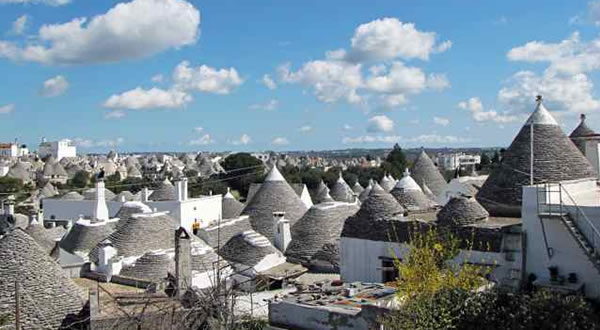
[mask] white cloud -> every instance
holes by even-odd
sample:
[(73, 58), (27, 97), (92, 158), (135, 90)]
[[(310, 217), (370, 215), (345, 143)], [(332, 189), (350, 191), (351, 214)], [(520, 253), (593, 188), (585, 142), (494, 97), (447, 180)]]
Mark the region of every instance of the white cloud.
[(164, 78), (165, 77), (161, 74), (156, 74), (158, 75), (154, 75), (151, 79), (152, 82), (159, 83), (163, 82)]
[(44, 82), (40, 92), (41, 95), (45, 97), (55, 97), (61, 95), (65, 93), (69, 87), (69, 83), (65, 77), (61, 75), (56, 76), (56, 77), (49, 79)]
[(6, 104), (8, 105), (0, 106), (0, 114), (8, 114), (12, 113), (15, 109), (15, 105), (13, 104)]
[(242, 135), (239, 139), (231, 141), (230, 140), (230, 144), (237, 145), (248, 145), (252, 141), (251, 137), (247, 134), (242, 134)]
[(104, 107), (115, 109), (123, 109), (140, 110), (162, 108), (170, 109), (183, 107), (184, 106), (192, 101), (192, 97), (187, 93), (174, 89), (166, 90), (154, 87), (150, 89), (144, 89), (138, 86), (137, 88), (120, 94), (115, 94), (109, 97), (104, 103)]
[(356, 90), (362, 85), (361, 64), (351, 64), (343, 61), (321, 60), (306, 62), (297, 72), (291, 72), (289, 64), (281, 65), (278, 70), (281, 80), (286, 83), (300, 83), (314, 89), (314, 93), (318, 100), (327, 103), (332, 103), (343, 99), (349, 103), (357, 103), (361, 100)]
[(79, 147), (85, 148), (104, 147), (115, 147), (124, 143), (124, 138), (120, 137), (113, 139), (109, 139), (97, 140), (86, 138), (82, 138), (78, 137), (71, 140)]
[(346, 137), (341, 141), (345, 144), (357, 144), (380, 143), (384, 143), (388, 144), (395, 143), (418, 144), (434, 144), (438, 145), (449, 144), (453, 144), (469, 142), (470, 140), (465, 138), (449, 135), (424, 134), (409, 138), (395, 135), (385, 136), (377, 136), (369, 135), (354, 137)]
[(344, 124), (343, 126), (343, 130), (348, 131), (352, 130), (353, 128), (352, 126), (348, 124)]
[(276, 110), (279, 106), (279, 101), (274, 99), (272, 99), (263, 104), (254, 104), (249, 106), (249, 109), (256, 110), (272, 111)]
[(305, 133), (309, 132), (313, 130), (313, 127), (309, 125), (303, 125), (305, 126), (301, 126), (298, 130), (300, 132)]
[(70, 0), (0, 0), (0, 5), (3, 4), (43, 4), (53, 6), (60, 6), (68, 4), (72, 1)]
[(451, 41), (446, 41), (436, 46), (436, 34), (433, 32), (424, 32), (417, 30), (413, 23), (404, 23), (395, 18), (382, 18), (361, 25), (357, 27), (351, 40), (351, 50), (347, 58), (353, 61), (376, 60), (387, 60), (397, 58), (411, 59), (416, 58), (423, 60), (427, 60), (432, 53), (445, 51), (451, 47)]
[(29, 18), (27, 15), (22, 15), (13, 22), (11, 31), (13, 34), (20, 35), (24, 33), (27, 27)]
[(394, 126), (394, 122), (388, 117), (384, 115), (377, 115), (372, 117), (368, 120), (368, 122), (367, 131), (372, 132), (390, 132), (393, 130)]
[(114, 62), (126, 59), (146, 57), (169, 49), (182, 47), (196, 42), (200, 20), (200, 13), (192, 4), (183, 0), (134, 0), (130, 2), (117, 4), (104, 14), (93, 17), (89, 19), (84, 17), (76, 18), (66, 23), (45, 25), (40, 28), (35, 42), (22, 49), (10, 43), (13, 50), (10, 56), (0, 50), (0, 55), (14, 59), (51, 64), (80, 64)]
[(458, 108), (469, 111), (473, 120), (477, 122), (483, 122), (490, 121), (498, 123), (508, 123), (513, 122), (519, 119), (518, 116), (505, 113), (499, 113), (493, 110), (485, 111), (482, 103), (480, 99), (476, 97), (473, 97), (465, 101), (458, 102)]
[(219, 94), (228, 94), (234, 89), (241, 85), (243, 82), (235, 68), (223, 69), (217, 69), (204, 65), (197, 67), (190, 67), (189, 61), (182, 61), (175, 69), (173, 73), (173, 79), (176, 89), (183, 90), (191, 90)]
[(199, 126), (197, 127), (195, 127), (194, 130), (195, 132), (199, 133), (204, 131), (204, 128)]
[(272, 140), (271, 144), (274, 145), (280, 146), (289, 145), (289, 143), (290, 143), (288, 139), (284, 137), (276, 137), (276, 138)]
[(206, 134), (201, 137), (200, 138), (189, 141), (189, 145), (194, 146), (203, 145), (207, 145), (215, 143), (215, 140), (211, 138), (210, 134)]
[(124, 117), (125, 116), (125, 112), (121, 110), (114, 110), (106, 113), (104, 117), (107, 119), (119, 119)]
[(447, 126), (450, 124), (450, 120), (447, 118), (434, 116), (433, 118), (433, 122), (438, 125), (443, 126)]
[(583, 73), (572, 75), (557, 75), (546, 72), (540, 75), (530, 71), (519, 71), (512, 76), (508, 81), (506, 86), (501, 89), (498, 94), (498, 101), (513, 111), (525, 113), (531, 112), (534, 107), (534, 100), (536, 95), (542, 95), (546, 101), (546, 105), (552, 110), (557, 111), (568, 111), (574, 113), (584, 113), (597, 110), (600, 110), (600, 101), (593, 97), (594, 87), (593, 82)]
[(275, 82), (271, 77), (269, 74), (265, 74), (264, 76), (263, 74), (262, 82), (266, 87), (272, 90), (276, 89), (277, 87), (276, 83)]
[(409, 67), (400, 62), (393, 62), (388, 71), (380, 67), (375, 70), (371, 70), (371, 72), (376, 72), (379, 74), (371, 74), (366, 80), (366, 87), (371, 90), (376, 92), (392, 94), (417, 93), (423, 90), (426, 86), (426, 76), (420, 68), (414, 67)]

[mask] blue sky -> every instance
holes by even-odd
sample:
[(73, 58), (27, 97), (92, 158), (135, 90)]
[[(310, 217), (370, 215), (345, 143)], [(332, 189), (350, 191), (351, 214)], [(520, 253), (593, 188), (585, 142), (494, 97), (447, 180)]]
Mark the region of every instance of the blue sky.
[(587, 112), (591, 127), (600, 128), (600, 106), (596, 85), (600, 63), (600, 2), (574, 1), (246, 1), (137, 0), (129, 1), (49, 0), (0, 0), (0, 135), (0, 141), (18, 140), (33, 146), (41, 139), (75, 138), (82, 152), (115, 149), (123, 151), (262, 150), (315, 150), (358, 147), (385, 147), (397, 142), (406, 147), (504, 146), (508, 145), (534, 106), (534, 94), (542, 93), (567, 133), (576, 125), (578, 113)]

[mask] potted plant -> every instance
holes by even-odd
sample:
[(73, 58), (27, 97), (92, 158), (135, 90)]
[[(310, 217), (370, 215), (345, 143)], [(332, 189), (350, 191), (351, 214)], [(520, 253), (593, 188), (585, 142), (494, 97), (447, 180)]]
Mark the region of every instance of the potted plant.
[(556, 266), (550, 266), (548, 268), (550, 275), (550, 279), (552, 282), (556, 282), (558, 279), (558, 267)]

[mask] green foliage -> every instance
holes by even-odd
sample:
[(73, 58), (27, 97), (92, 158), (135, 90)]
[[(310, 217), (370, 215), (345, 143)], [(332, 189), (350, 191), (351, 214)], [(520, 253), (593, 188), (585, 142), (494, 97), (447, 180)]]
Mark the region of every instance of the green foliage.
[(348, 168), (346, 172), (344, 173), (344, 177), (350, 173), (357, 177), (358, 182), (365, 188), (368, 184), (369, 180), (372, 179), (379, 182), (385, 173), (385, 169), (381, 167), (380, 168), (366, 167), (367, 168), (357, 166)]
[(381, 164), (384, 170), (396, 178), (400, 178), (405, 169), (408, 165), (407, 159), (405, 154), (401, 147), (397, 144), (395, 144), (392, 150), (386, 158), (384, 163)]
[(5, 177), (0, 177), (0, 193), (4, 194), (11, 193), (18, 193), (23, 192), (24, 188), (24, 186), (22, 180), (20, 179), (4, 176)]
[(250, 184), (256, 182), (260, 182), (264, 176), (264, 166), (262, 162), (248, 153), (237, 153), (227, 157), (222, 164), (222, 166), (228, 173), (224, 176), (229, 184), (233, 189), (237, 190), (244, 196), (246, 196), (248, 192)]
[(491, 160), (489, 156), (488, 156), (486, 152), (482, 152), (481, 155), (480, 166), (482, 167), (486, 167), (490, 165), (491, 164)]
[(228, 186), (223, 181), (213, 178), (208, 178), (204, 180), (199, 179), (195, 182), (189, 182), (188, 185), (189, 193), (190, 197), (197, 197), (201, 195), (218, 194), (226, 194)]
[(77, 172), (76, 172), (72, 179), (71, 178), (68, 182), (68, 186), (72, 188), (83, 188), (87, 187), (90, 183), (90, 174), (87, 172), (82, 170)]
[(566, 295), (545, 290), (529, 293), (516, 293), (495, 289), (482, 292), (460, 289), (443, 289), (430, 298), (421, 297), (411, 301), (406, 306), (395, 311), (384, 320), (384, 325), (390, 329), (460, 329), (473, 330), (488, 329), (492, 330), (509, 329), (564, 329), (568, 330), (583, 329), (600, 329), (599, 319), (591, 305), (582, 296)]
[(316, 189), (319, 185), (321, 180), (322, 180), (324, 173), (321, 169), (313, 168), (310, 168), (303, 170), (300, 175), (301, 177), (301, 182), (307, 185), (307, 188), (313, 190), (311, 189)]
[(493, 157), (491, 158), (491, 162), (492, 164), (496, 164), (500, 163), (500, 153), (496, 150), (494, 153)]
[(127, 190), (134, 194), (142, 190), (146, 182), (141, 178), (132, 177), (128, 177), (122, 181), (117, 183), (106, 184), (107, 188), (108, 188), (116, 194), (118, 194), (123, 191)]

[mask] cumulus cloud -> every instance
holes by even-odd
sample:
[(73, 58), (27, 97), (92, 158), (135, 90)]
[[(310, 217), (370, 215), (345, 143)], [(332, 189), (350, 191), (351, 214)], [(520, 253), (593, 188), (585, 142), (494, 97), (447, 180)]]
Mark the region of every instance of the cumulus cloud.
[(211, 138), (211, 135), (209, 134), (205, 134), (199, 138), (189, 141), (189, 145), (192, 146), (208, 145), (211, 144), (215, 143), (215, 140)]
[(192, 96), (184, 92), (174, 89), (166, 90), (154, 87), (150, 89), (145, 89), (139, 87), (121, 94), (115, 94), (109, 97), (104, 104), (104, 108), (121, 109), (141, 110), (162, 108), (167, 109), (179, 108), (184, 106), (193, 100)]
[(344, 124), (343, 126), (343, 130), (348, 131), (352, 130), (353, 128), (352, 126), (348, 124)]
[(594, 87), (593, 83), (586, 74), (581, 73), (573, 75), (556, 75), (546, 72), (540, 75), (530, 71), (519, 71), (512, 76), (507, 83), (498, 93), (498, 101), (514, 111), (523, 112), (531, 112), (534, 107), (534, 100), (536, 95), (542, 95), (546, 101), (547, 106), (552, 110), (559, 111), (568, 111), (574, 113), (584, 113), (600, 109), (600, 101), (593, 96)]
[(194, 131), (198, 133), (203, 132), (204, 130), (204, 128), (199, 126), (198, 126), (194, 128)]
[[(404, 63), (414, 59), (428, 60), (431, 54), (443, 52), (451, 47), (452, 41), (437, 42), (436, 33), (419, 31), (413, 23), (404, 23), (395, 18), (382, 18), (361, 25), (356, 29), (349, 49), (338, 49), (326, 51), (324, 59), (306, 62), (294, 71), (288, 62), (277, 69), (281, 83), (297, 83), (311, 88), (319, 102), (332, 103), (341, 101), (368, 109), (372, 100), (380, 106), (387, 108), (395, 108), (408, 102), (408, 95), (421, 93), (426, 90), (441, 90), (449, 87), (450, 83), (445, 74), (437, 73), (426, 74), (421, 68)], [(368, 71), (367, 75), (362, 71)]]
[[(115, 94), (111, 96), (105, 101), (104, 106), (108, 108), (113, 108), (137, 110), (162, 108), (167, 109), (182, 108), (194, 100), (190, 92), (203, 92), (223, 95), (229, 93), (243, 82), (234, 68), (226, 69), (217, 69), (204, 65), (197, 67), (191, 67), (189, 61), (184, 61), (177, 65), (172, 74), (173, 85), (167, 89), (155, 87), (148, 89), (140, 87), (119, 94)], [(156, 75), (152, 81), (159, 80)]]
[(394, 122), (388, 117), (384, 115), (377, 115), (372, 117), (368, 120), (368, 122), (367, 131), (372, 132), (390, 132), (393, 130), (394, 126)]
[(52, 78), (45, 81), (40, 91), (40, 94), (45, 97), (55, 97), (61, 95), (65, 93), (69, 87), (69, 83), (65, 77), (61, 75)]
[(271, 143), (273, 145), (280, 146), (289, 145), (289, 143), (290, 143), (288, 139), (284, 137), (277, 137), (273, 139)]
[(8, 114), (12, 113), (15, 109), (15, 105), (13, 104), (9, 104), (1, 106), (0, 107), (0, 114)]
[(273, 90), (277, 88), (277, 86), (275, 82), (271, 77), (269, 74), (265, 74), (264, 76), (263, 74), (262, 82), (267, 88)]
[(489, 121), (499, 123), (508, 123), (513, 122), (519, 119), (518, 116), (505, 113), (499, 113), (495, 110), (491, 110), (485, 111), (483, 105), (481, 101), (478, 97), (472, 97), (465, 101), (458, 102), (458, 107), (464, 110), (468, 110), (473, 120), (477, 122), (485, 122)]
[(443, 126), (447, 126), (450, 124), (450, 120), (447, 118), (434, 116), (433, 118), (433, 122), (438, 125)]
[(27, 27), (29, 18), (27, 15), (22, 15), (13, 22), (11, 31), (13, 34), (20, 35), (24, 33)]
[(238, 139), (237, 140), (229, 141), (231, 145), (248, 145), (252, 141), (251, 137), (247, 134), (242, 134), (242, 136)]
[(249, 109), (254, 110), (274, 111), (275, 109), (276, 111), (279, 106), (279, 101), (274, 99), (272, 99), (263, 104), (253, 104), (249, 106)]
[(104, 147), (115, 147), (120, 145), (124, 143), (125, 139), (120, 137), (113, 139), (104, 139), (98, 140), (78, 137), (71, 140), (79, 147), (85, 148)]
[(436, 33), (419, 31), (413, 23), (406, 23), (402, 22), (396, 18), (382, 18), (361, 25), (357, 27), (351, 40), (351, 50), (347, 56), (349, 60), (354, 61), (377, 60), (386, 60), (398, 58), (410, 59), (415, 58), (423, 60), (428, 60), (430, 55), (435, 52), (442, 52), (448, 50), (452, 44), (449, 40), (440, 44), (436, 44)]
[(320, 60), (306, 62), (301, 68), (294, 72), (290, 70), (291, 66), (289, 63), (283, 65), (278, 68), (279, 75), (281, 80), (286, 83), (299, 83), (303, 85), (314, 89), (314, 93), (318, 100), (327, 103), (332, 103), (343, 99), (349, 103), (358, 103), (361, 97), (357, 94), (357, 90), (362, 84), (361, 65), (349, 63), (342, 61)]
[(189, 61), (182, 61), (175, 69), (172, 76), (176, 89), (183, 90), (203, 92), (218, 94), (228, 94), (234, 89), (242, 84), (243, 82), (235, 68), (223, 69), (217, 69), (204, 65), (197, 67), (190, 67)]
[(309, 125), (303, 125), (305, 126), (301, 126), (298, 130), (300, 132), (305, 133), (309, 132), (313, 130), (313, 127)]
[[(49, 64), (80, 64), (114, 62), (126, 59), (146, 57), (170, 49), (182, 47), (196, 42), (200, 20), (200, 13), (193, 5), (184, 0), (134, 0), (130, 2), (117, 4), (104, 14), (88, 18), (82, 17), (74, 19), (67, 23), (43, 25), (39, 30), (34, 42), (22, 48), (10, 42), (4, 42), (4, 47), (0, 44), (0, 55), (15, 60), (31, 61)], [(2, 48), (11, 48), (10, 52), (2, 51)]]
[(70, 0), (0, 0), (0, 5), (3, 4), (43, 4), (53, 6), (60, 6), (68, 4), (72, 1)]
[(436, 145), (453, 144), (469, 142), (470, 140), (465, 138), (449, 135), (423, 134), (412, 137), (406, 137), (394, 135), (375, 136), (369, 135), (354, 137), (346, 137), (341, 141), (345, 144), (363, 144), (384, 143), (389, 144), (394, 143), (417, 144), (434, 144)]

